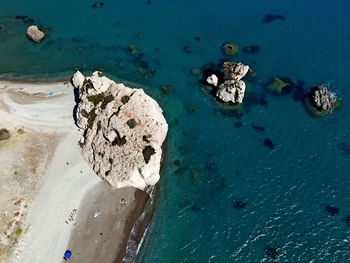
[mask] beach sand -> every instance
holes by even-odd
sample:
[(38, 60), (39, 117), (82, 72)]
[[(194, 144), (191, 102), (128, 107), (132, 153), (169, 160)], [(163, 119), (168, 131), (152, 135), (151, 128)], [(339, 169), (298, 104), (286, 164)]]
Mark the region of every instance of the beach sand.
[[(0, 262), (46, 262), (62, 262), (64, 253), (68, 249), (74, 253), (70, 262), (113, 262), (122, 258), (131, 229), (137, 217), (141, 214), (148, 197), (144, 192), (131, 188), (113, 190), (96, 175), (82, 157), (78, 143), (80, 138), (72, 116), (74, 101), (73, 89), (69, 83), (21, 83), (0, 81), (0, 128), (8, 129), (12, 137), (0, 142), (0, 162), (2, 166), (0, 177), (2, 195), (0, 197)], [(120, 202), (123, 198), (127, 203)]]

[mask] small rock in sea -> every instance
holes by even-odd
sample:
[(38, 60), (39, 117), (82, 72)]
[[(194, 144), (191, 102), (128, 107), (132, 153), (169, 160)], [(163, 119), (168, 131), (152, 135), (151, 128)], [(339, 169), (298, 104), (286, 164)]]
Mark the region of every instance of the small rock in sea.
[(244, 53), (256, 54), (259, 53), (260, 49), (259, 46), (255, 45), (250, 45), (243, 48), (243, 50)]
[(197, 212), (201, 210), (201, 207), (195, 204), (196, 205), (194, 205), (191, 207), (192, 211)]
[(266, 137), (263, 141), (264, 146), (270, 149), (274, 149), (275, 148), (275, 144), (273, 143), (271, 139), (267, 138)]
[(269, 245), (268, 245), (266, 246), (265, 247), (265, 252), (266, 256), (267, 256), (273, 259), (276, 259), (278, 255), (278, 253), (277, 249)]
[(350, 226), (350, 215), (347, 215), (344, 217), (344, 221), (346, 225)]
[(218, 83), (218, 77), (214, 74), (213, 74), (209, 76), (206, 80), (208, 84), (213, 86), (216, 87)]
[(286, 18), (285, 16), (278, 14), (266, 14), (263, 19), (262, 22), (265, 23), (269, 23), (274, 21), (275, 20), (285, 20)]
[(255, 125), (253, 123), (252, 128), (254, 132), (264, 132), (265, 130), (265, 128), (261, 126)]
[(312, 88), (308, 95), (311, 107), (317, 112), (314, 113), (321, 113), (319, 114), (325, 113), (329, 113), (339, 105), (339, 103), (335, 93), (331, 92), (328, 87), (324, 85), (320, 85), (320, 86)]
[(328, 214), (332, 216), (338, 215), (340, 211), (338, 207), (328, 204), (325, 208)]
[(245, 208), (246, 206), (246, 202), (242, 200), (236, 200), (233, 205), (233, 206), (236, 210), (240, 210)]
[(36, 43), (37, 43), (41, 42), (44, 38), (45, 36), (44, 32), (41, 31), (37, 26), (33, 25), (31, 26), (29, 26), (26, 33), (27, 37)]
[(90, 6), (93, 8), (96, 9), (102, 8), (105, 4), (104, 2), (96, 2)]
[(9, 131), (6, 129), (0, 129), (0, 141), (6, 140), (10, 139), (11, 136)]
[(198, 42), (202, 39), (198, 36), (197, 36), (193, 38), (195, 39), (194, 40)]
[(338, 149), (342, 151), (344, 155), (350, 155), (350, 144), (349, 144), (342, 142), (338, 144)]
[(239, 48), (238, 47), (235, 43), (231, 42), (225, 42), (222, 47), (222, 48), (224, 55), (234, 55), (238, 53), (239, 52)]
[(192, 52), (192, 48), (189, 46), (184, 46), (183, 48), (184, 52), (189, 53), (191, 53)]

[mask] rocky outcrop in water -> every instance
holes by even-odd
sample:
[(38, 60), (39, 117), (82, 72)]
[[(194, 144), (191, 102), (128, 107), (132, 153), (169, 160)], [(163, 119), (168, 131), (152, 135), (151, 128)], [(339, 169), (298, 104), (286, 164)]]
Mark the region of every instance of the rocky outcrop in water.
[(335, 94), (336, 93), (331, 92), (326, 86), (322, 85), (312, 89), (309, 95), (310, 100), (311, 98), (311, 103), (315, 110), (326, 113), (332, 111), (337, 105), (337, 98)]
[(215, 88), (218, 84), (218, 77), (214, 74), (213, 74), (209, 76), (206, 80), (208, 84), (214, 86)]
[(78, 71), (73, 76), (72, 83), (79, 92), (79, 100), (76, 111), (76, 124), (80, 129), (82, 137), (80, 142), (84, 156), (98, 175), (113, 187), (118, 188), (131, 186), (143, 190), (147, 190), (158, 182), (162, 151), (161, 147), (166, 137), (168, 126), (160, 108), (157, 102), (144, 93), (142, 89), (130, 88), (120, 83), (116, 83), (106, 77), (100, 72), (96, 72), (90, 77), (85, 77)]
[(245, 83), (241, 80), (248, 72), (249, 66), (245, 65), (241, 63), (231, 62), (226, 62), (223, 64), (224, 72), (224, 81), (218, 88), (216, 95), (220, 100), (224, 102), (239, 103), (243, 102), (244, 95), (246, 87)]
[(41, 42), (45, 36), (44, 32), (41, 31), (37, 26), (33, 25), (29, 26), (26, 33), (28, 37), (28, 38), (37, 43)]

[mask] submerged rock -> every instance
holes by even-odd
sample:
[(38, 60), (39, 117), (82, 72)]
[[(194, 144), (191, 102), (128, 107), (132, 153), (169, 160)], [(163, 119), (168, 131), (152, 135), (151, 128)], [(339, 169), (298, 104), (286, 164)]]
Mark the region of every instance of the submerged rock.
[(273, 143), (271, 139), (267, 138), (266, 137), (263, 141), (264, 146), (267, 148), (271, 149), (271, 150), (275, 148), (275, 144)]
[(72, 83), (79, 92), (79, 101), (76, 112), (76, 124), (80, 129), (82, 137), (80, 142), (82, 149), (83, 155), (98, 175), (113, 187), (117, 188), (133, 186), (142, 190), (147, 190), (158, 182), (162, 151), (161, 147), (166, 137), (168, 126), (162, 114), (162, 110), (156, 101), (144, 93), (142, 89), (130, 88), (120, 83), (116, 83), (99, 72), (95, 72), (91, 77), (85, 78), (80, 72), (76, 72), (72, 79)]
[(260, 49), (260, 47), (256, 45), (249, 45), (251, 46), (247, 46), (243, 48), (243, 52), (246, 53), (255, 54), (259, 53)]
[(45, 36), (44, 32), (41, 31), (37, 26), (33, 25), (31, 26), (29, 26), (26, 33), (29, 39), (30, 39), (36, 43), (40, 43), (44, 38)]
[(278, 255), (278, 253), (277, 249), (269, 245), (265, 246), (265, 254), (269, 257), (273, 259), (276, 259)]
[(96, 2), (90, 6), (93, 8), (96, 9), (102, 8), (105, 4), (104, 2)]
[(2, 141), (10, 139), (11, 136), (9, 131), (6, 129), (0, 129), (0, 141)]
[(239, 52), (239, 48), (238, 47), (235, 43), (231, 42), (225, 42), (222, 47), (223, 51), (224, 54), (227, 55), (234, 55), (238, 53)]
[(241, 63), (231, 62), (224, 62), (223, 66), (224, 70), (224, 77), (225, 81), (220, 85), (216, 93), (216, 97), (217, 97), (222, 101), (228, 103), (228, 102), (235, 103), (239, 103), (239, 104), (243, 102), (244, 95), (245, 93), (246, 87), (245, 83), (241, 80), (247, 73), (250, 67)]
[(325, 208), (328, 214), (333, 216), (338, 215), (340, 211), (338, 207), (328, 204)]
[(236, 210), (240, 210), (245, 208), (246, 206), (246, 202), (242, 200), (238, 200), (236, 201), (235, 201), (233, 205)]
[(270, 23), (276, 20), (285, 20), (286, 18), (285, 16), (278, 14), (266, 14), (263, 19), (262, 22), (265, 23)]
[(317, 87), (313, 88), (309, 94), (309, 98), (311, 103), (311, 105), (317, 112), (324, 113), (331, 112), (338, 104), (337, 98), (335, 94), (336, 93), (331, 92), (325, 85), (322, 85)]
[(274, 94), (281, 94), (286, 93), (288, 88), (290, 88), (290, 84), (285, 82), (281, 79), (277, 77), (273, 77), (271, 81), (267, 86), (266, 88), (267, 90), (268, 91)]
[(349, 226), (350, 226), (350, 215), (346, 215), (344, 218), (344, 223)]

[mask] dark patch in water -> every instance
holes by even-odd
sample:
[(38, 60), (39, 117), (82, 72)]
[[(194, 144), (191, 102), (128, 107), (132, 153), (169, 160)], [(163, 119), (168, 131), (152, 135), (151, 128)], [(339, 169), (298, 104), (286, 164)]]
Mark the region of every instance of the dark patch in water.
[(247, 204), (246, 203), (245, 201), (241, 200), (236, 200), (233, 205), (233, 206), (236, 210), (240, 210), (245, 208)]
[(25, 15), (19, 15), (15, 16), (16, 21), (17, 20), (21, 20), (23, 23), (28, 24), (33, 24), (35, 22), (34, 19), (31, 18)]
[(93, 8), (96, 9), (102, 8), (105, 4), (104, 2), (96, 2), (90, 6)]
[(264, 146), (267, 148), (272, 149), (270, 150), (274, 149), (275, 145), (272, 141), (271, 139), (267, 138), (266, 137), (263, 141)]
[(265, 248), (265, 252), (266, 256), (267, 256), (273, 259), (276, 259), (278, 255), (278, 252), (276, 248), (269, 245), (266, 245)]
[(192, 52), (192, 48), (189, 46), (184, 46), (183, 49), (185, 53), (191, 53)]
[(252, 92), (248, 94), (247, 95), (244, 99), (243, 108), (245, 113), (249, 113), (250, 109), (255, 106), (259, 106), (266, 107), (268, 104), (266, 97), (266, 94), (262, 92)]
[(338, 144), (338, 149), (345, 155), (350, 155), (350, 144), (349, 144), (342, 142)]
[(234, 124), (236, 128), (241, 128), (243, 126), (242, 122), (238, 121), (237, 120)]
[(201, 207), (195, 204), (191, 207), (191, 209), (192, 211), (197, 212), (201, 210)]
[(350, 226), (350, 215), (346, 215), (344, 218), (344, 223), (348, 226)]
[(194, 40), (198, 42), (202, 39), (198, 36), (197, 36), (193, 38), (195, 39)]
[(257, 45), (250, 45), (243, 48), (243, 50), (244, 53), (256, 54), (259, 53), (260, 49), (261, 48)]
[(340, 211), (338, 207), (328, 204), (327, 204), (325, 208), (326, 212), (330, 215), (333, 216), (338, 215)]
[(252, 123), (252, 128), (254, 132), (260, 132), (258, 133), (263, 132), (265, 131), (265, 128), (264, 127), (253, 124)]
[(147, 5), (151, 5), (152, 4), (151, 0), (148, 0), (146, 1)]
[(285, 20), (286, 18), (286, 17), (280, 14), (266, 14), (263, 19), (262, 22), (265, 23), (270, 23), (276, 20)]
[(216, 108), (215, 110), (216, 114), (218, 114), (222, 116), (235, 118), (237, 119), (241, 119), (243, 117), (244, 113), (241, 111), (234, 109)]
[(175, 175), (179, 176), (184, 174), (185, 172), (186, 174), (187, 168), (185, 167), (181, 167), (179, 168), (174, 171)]

